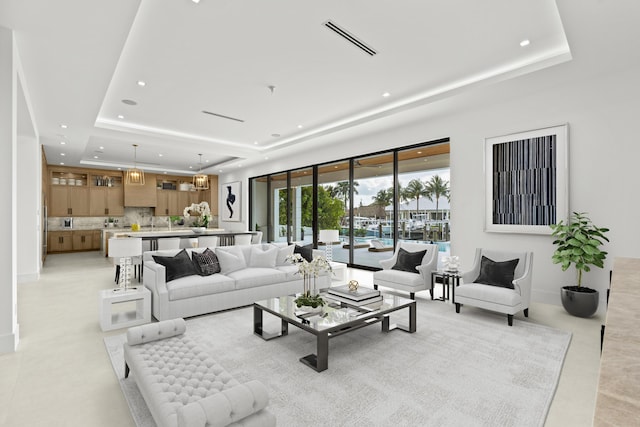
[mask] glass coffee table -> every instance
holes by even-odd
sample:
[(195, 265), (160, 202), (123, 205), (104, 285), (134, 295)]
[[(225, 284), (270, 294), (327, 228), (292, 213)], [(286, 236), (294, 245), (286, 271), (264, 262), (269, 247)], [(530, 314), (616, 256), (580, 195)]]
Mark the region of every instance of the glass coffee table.
[[(318, 313), (306, 313), (297, 308), (294, 302), (295, 295), (284, 296), (255, 302), (253, 306), (254, 322), (254, 333), (265, 340), (269, 340), (287, 335), (289, 323), (316, 336), (317, 340), (316, 354), (312, 354), (302, 357), (300, 361), (319, 372), (326, 370), (328, 366), (328, 339), (335, 337), (378, 322), (382, 323), (382, 332), (388, 332), (397, 329), (411, 333), (416, 332), (416, 302), (410, 299), (382, 293), (383, 300), (374, 305), (357, 307), (331, 300), (327, 294), (322, 297), (329, 303)], [(263, 315), (264, 311), (281, 319), (281, 326), (280, 331), (269, 333), (263, 330)], [(397, 324), (390, 325), (389, 315), (394, 311), (409, 309), (409, 325), (405, 326)]]

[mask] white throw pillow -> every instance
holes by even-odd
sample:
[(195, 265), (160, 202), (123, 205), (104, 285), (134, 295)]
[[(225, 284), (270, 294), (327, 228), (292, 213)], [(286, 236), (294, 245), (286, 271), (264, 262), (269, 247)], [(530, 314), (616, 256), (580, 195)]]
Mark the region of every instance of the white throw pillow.
[(282, 266), (289, 265), (292, 263), (286, 258), (294, 254), (295, 245), (291, 244), (283, 247), (279, 247), (275, 246), (278, 251), (276, 262), (276, 266)]
[(274, 247), (263, 247), (260, 245), (252, 245), (249, 266), (257, 268), (274, 268), (276, 265), (276, 259), (278, 255), (278, 248)]
[(216, 247), (215, 252), (219, 261), (221, 270), (221, 274), (227, 274), (242, 269), (246, 268), (246, 261), (241, 249), (235, 246), (230, 246), (226, 247)]

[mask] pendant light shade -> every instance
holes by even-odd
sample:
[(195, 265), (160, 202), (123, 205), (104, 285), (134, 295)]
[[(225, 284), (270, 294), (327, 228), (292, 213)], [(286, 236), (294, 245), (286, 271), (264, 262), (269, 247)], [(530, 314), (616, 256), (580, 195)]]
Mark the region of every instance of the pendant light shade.
[(127, 170), (126, 175), (126, 183), (130, 185), (145, 185), (144, 170), (137, 168), (137, 144), (133, 144), (134, 150), (134, 167)]
[(199, 169), (199, 173), (193, 176), (193, 186), (194, 186), (196, 190), (205, 190), (209, 189), (209, 180), (207, 175), (202, 173), (201, 166), (202, 168), (202, 161), (201, 163), (202, 154), (199, 154), (200, 158)]

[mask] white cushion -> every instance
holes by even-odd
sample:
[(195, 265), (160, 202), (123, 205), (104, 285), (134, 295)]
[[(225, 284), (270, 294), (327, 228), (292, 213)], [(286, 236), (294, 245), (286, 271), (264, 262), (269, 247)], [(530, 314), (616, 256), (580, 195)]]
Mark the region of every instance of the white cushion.
[(183, 299), (218, 293), (234, 290), (235, 286), (234, 280), (221, 274), (215, 274), (206, 276), (193, 275), (176, 279), (167, 283), (168, 297), (170, 301)]
[(277, 266), (276, 268), (280, 271), (284, 272), (286, 275), (287, 280), (294, 280), (302, 278), (302, 277), (298, 272), (298, 266), (292, 264), (288, 264), (288, 265)]
[(288, 245), (284, 246), (278, 245), (272, 245), (278, 249), (278, 254), (276, 260), (276, 266), (286, 266), (292, 264), (286, 259), (293, 254), (296, 245)]
[(226, 275), (229, 273), (246, 268), (246, 261), (242, 249), (236, 246), (227, 246), (225, 247), (216, 247), (215, 252), (220, 262), (221, 274)]
[(480, 301), (489, 301), (496, 304), (512, 307), (521, 303), (522, 299), (519, 293), (512, 289), (489, 285), (474, 283), (468, 283), (456, 287), (455, 292), (455, 298), (464, 297)]
[(268, 268), (245, 268), (240, 270), (229, 273), (229, 277), (236, 281), (235, 286), (236, 289), (243, 289), (266, 285), (272, 285), (272, 284), (286, 281), (286, 274), (283, 272), (276, 269)]
[(387, 282), (388, 284), (399, 283), (408, 286), (424, 286), (424, 280), (420, 274), (397, 270), (381, 270), (374, 272), (374, 283), (384, 286), (386, 285), (382, 282)]
[(276, 260), (278, 256), (278, 248), (274, 247), (267, 247), (265, 248), (260, 245), (253, 245), (251, 249), (251, 255), (249, 263), (249, 267), (264, 268), (274, 268), (276, 265)]

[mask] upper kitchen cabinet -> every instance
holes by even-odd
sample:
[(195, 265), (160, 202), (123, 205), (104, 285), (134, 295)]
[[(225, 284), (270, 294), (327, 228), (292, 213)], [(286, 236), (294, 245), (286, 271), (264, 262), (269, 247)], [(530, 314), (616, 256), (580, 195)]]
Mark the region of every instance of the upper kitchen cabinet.
[(123, 176), (121, 172), (109, 172), (101, 173), (101, 170), (90, 174), (90, 212), (91, 216), (120, 216), (124, 215), (124, 197)]
[(86, 216), (90, 215), (90, 203), (88, 181), (88, 174), (80, 170), (76, 170), (63, 168), (52, 168), (50, 171), (51, 176), (50, 180), (51, 186), (48, 215), (53, 217), (76, 216)]
[(145, 185), (133, 185), (124, 183), (124, 207), (156, 207), (157, 203), (156, 184), (156, 175), (145, 173)]

